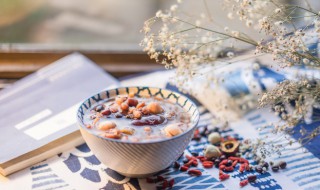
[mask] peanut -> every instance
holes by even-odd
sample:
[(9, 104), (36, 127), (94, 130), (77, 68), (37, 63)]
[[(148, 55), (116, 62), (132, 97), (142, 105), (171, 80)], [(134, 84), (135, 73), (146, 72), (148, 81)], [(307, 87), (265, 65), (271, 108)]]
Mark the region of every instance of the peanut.
[(174, 136), (169, 133), (166, 133), (166, 136), (170, 138)]
[(115, 128), (116, 126), (117, 125), (113, 122), (109, 121), (104, 121), (106, 122), (103, 122), (98, 125), (98, 129), (101, 130), (105, 131), (111, 129)]
[(134, 92), (130, 92), (128, 95), (128, 97), (132, 98), (136, 95), (135, 94)]
[(121, 107), (122, 110), (127, 111), (129, 109), (129, 105), (125, 102), (123, 102), (120, 107)]
[(157, 102), (152, 102), (148, 104), (147, 107), (150, 112), (150, 113), (154, 114), (158, 114), (163, 112), (163, 110), (159, 103)]
[(136, 108), (130, 107), (129, 108), (128, 114), (132, 114), (135, 109), (136, 111)]
[(104, 137), (109, 138), (116, 139), (120, 139), (121, 138), (121, 134), (119, 130), (115, 129), (112, 129), (110, 130), (105, 133), (104, 132)]
[(142, 113), (141, 112), (137, 110), (133, 110), (133, 117), (136, 119), (140, 119), (142, 117)]
[(183, 132), (180, 128), (179, 125), (175, 124), (173, 124), (166, 126), (164, 129), (164, 130), (166, 133), (166, 135), (170, 137), (171, 136), (175, 136), (181, 134)]
[(118, 105), (120, 105), (125, 101), (126, 101), (127, 98), (126, 97), (122, 97), (118, 96), (118, 98), (117, 96), (115, 100)]
[(138, 103), (139, 104), (135, 107), (137, 108), (139, 108), (137, 109), (141, 108), (145, 106), (145, 102), (142, 102)]
[(142, 113), (145, 115), (149, 115), (150, 113), (147, 107), (143, 107), (142, 109)]
[(121, 135), (114, 134), (106, 133), (104, 136), (104, 137), (109, 138), (116, 139), (120, 139), (121, 137)]
[(144, 131), (149, 132), (151, 132), (151, 127), (144, 127)]
[(132, 128), (123, 128), (125, 129), (121, 129), (120, 132), (128, 135), (133, 135), (134, 133), (134, 129)]

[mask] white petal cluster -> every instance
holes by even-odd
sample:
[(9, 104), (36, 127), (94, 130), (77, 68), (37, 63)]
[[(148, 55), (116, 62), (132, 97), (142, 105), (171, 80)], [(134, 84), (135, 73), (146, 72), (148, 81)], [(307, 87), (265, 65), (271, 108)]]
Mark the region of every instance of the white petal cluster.
[[(144, 37), (141, 43), (144, 51), (153, 59), (168, 69), (175, 68), (176, 74), (173, 81), (183, 91), (189, 87), (191, 81), (210, 72), (214, 72), (217, 67), (232, 63), (233, 58), (237, 56), (237, 52), (244, 49), (236, 49), (241, 42), (255, 46), (255, 54), (271, 54), (274, 61), (278, 64), (279, 68), (301, 65), (315, 69), (320, 69), (320, 60), (317, 49), (310, 48), (317, 44), (320, 37), (320, 12), (307, 6), (286, 4), (279, 0), (223, 0), (222, 7), (225, 11), (226, 17), (242, 23), (244, 27), (248, 27), (258, 31), (262, 37), (260, 41), (255, 40), (238, 28), (222, 25), (217, 22), (220, 15), (216, 16), (209, 6), (203, 0), (198, 3), (204, 3), (202, 12), (195, 13), (190, 10), (184, 10), (183, 1), (177, 0), (176, 4), (172, 5), (169, 9), (156, 12), (155, 16), (146, 21), (142, 30)], [(287, 135), (298, 122), (309, 122), (314, 107), (320, 107), (320, 83), (319, 79), (306, 80), (302, 78), (295, 81), (286, 81), (280, 84), (272, 91), (263, 95), (259, 102), (261, 106), (272, 106), (274, 113), (282, 119), (282, 124), (276, 124), (272, 130), (274, 134), (282, 134)], [(251, 145), (252, 150), (263, 152), (263, 158), (267, 155), (269, 150), (279, 153), (284, 149), (286, 145), (279, 145), (265, 142), (263, 139), (259, 139)], [(310, 131), (301, 129), (301, 143), (307, 143), (320, 134), (320, 128)], [(205, 76), (207, 82), (204, 86), (218, 85), (229, 79), (211, 74)], [(261, 68), (258, 63), (251, 67), (257, 71)], [(295, 103), (293, 109), (288, 109), (288, 104)], [(224, 57), (222, 62), (216, 62), (220, 57)], [(303, 23), (303, 28), (295, 25)], [(261, 127), (261, 131), (267, 128)], [(286, 144), (291, 145), (292, 141)]]

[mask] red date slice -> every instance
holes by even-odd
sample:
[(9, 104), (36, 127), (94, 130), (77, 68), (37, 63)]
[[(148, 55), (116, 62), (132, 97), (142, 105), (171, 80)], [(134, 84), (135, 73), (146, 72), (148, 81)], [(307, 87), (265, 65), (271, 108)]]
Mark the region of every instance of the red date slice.
[(108, 109), (106, 109), (100, 112), (102, 113), (100, 114), (105, 115), (110, 115), (111, 113), (112, 112)]
[(128, 105), (131, 106), (135, 106), (133, 107), (137, 106), (138, 102), (139, 101), (133, 98), (129, 98), (127, 101)]
[(136, 120), (132, 121), (132, 124), (136, 126), (151, 125), (157, 125), (162, 123), (166, 120), (165, 119), (163, 116), (151, 115), (152, 116), (144, 117), (141, 119), (140, 120)]

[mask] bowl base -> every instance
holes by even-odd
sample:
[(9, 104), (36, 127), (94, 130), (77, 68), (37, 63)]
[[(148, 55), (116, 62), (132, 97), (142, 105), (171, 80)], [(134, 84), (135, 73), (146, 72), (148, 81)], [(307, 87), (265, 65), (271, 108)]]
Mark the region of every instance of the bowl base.
[(118, 173), (124, 176), (132, 178), (144, 178), (152, 176), (157, 173), (159, 172), (157, 172), (146, 174), (131, 174), (119, 172), (117, 170)]

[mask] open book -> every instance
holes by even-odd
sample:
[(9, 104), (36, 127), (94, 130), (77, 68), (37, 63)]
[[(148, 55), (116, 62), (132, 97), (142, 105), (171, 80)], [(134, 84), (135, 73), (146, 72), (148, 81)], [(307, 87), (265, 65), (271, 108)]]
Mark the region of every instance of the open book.
[(114, 87), (118, 85), (117, 80), (102, 70), (102, 69), (80, 54), (75, 53), (59, 60), (20, 80), (11, 86), (1, 91), (0, 92), (0, 156), (0, 173), (5, 176), (41, 161), (70, 148), (82, 144), (83, 140), (76, 124), (76, 111), (81, 101), (93, 94), (99, 91), (112, 86)]

